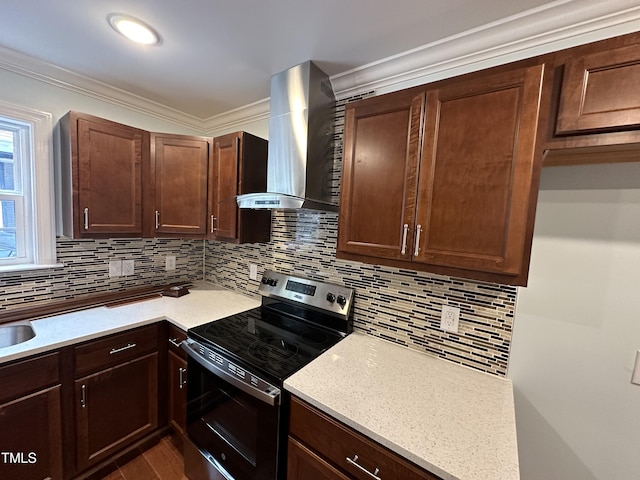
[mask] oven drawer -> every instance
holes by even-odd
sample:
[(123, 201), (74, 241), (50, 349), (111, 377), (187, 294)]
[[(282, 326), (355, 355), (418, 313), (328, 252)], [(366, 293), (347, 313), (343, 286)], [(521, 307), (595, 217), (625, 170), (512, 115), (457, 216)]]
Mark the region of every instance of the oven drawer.
[(116, 334), (75, 347), (75, 371), (76, 377), (105, 368), (119, 364), (157, 350), (158, 336), (157, 324), (145, 327), (139, 328)]
[(292, 396), (290, 414), (290, 434), (299, 440), (313, 451), (353, 479), (362, 480), (370, 480), (377, 477), (383, 480), (397, 479), (408, 480), (439, 480), (439, 477), (429, 473), (416, 466), (389, 450), (298, 399)]

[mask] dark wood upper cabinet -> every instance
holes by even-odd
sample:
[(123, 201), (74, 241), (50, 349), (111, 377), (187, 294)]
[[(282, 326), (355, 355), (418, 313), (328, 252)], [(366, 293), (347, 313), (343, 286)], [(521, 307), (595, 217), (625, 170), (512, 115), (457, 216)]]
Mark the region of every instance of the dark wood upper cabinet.
[(378, 258), (409, 259), (414, 225), (417, 182), (425, 93), (401, 92), (363, 100), (346, 106), (345, 130), (338, 251), (372, 256)]
[(145, 218), (152, 225), (151, 236), (203, 237), (207, 232), (207, 215), (208, 171), (212, 140), (207, 138), (165, 134), (151, 134), (151, 176), (149, 181), (153, 186), (149, 203), (151, 208), (145, 209)]
[(588, 133), (635, 129), (640, 128), (640, 48), (637, 44), (582, 55), (568, 61), (565, 65), (556, 129), (556, 134)]
[(528, 270), (524, 264), (528, 260), (534, 217), (530, 212), (531, 202), (535, 205), (537, 188), (537, 173), (542, 158), (535, 155), (541, 89), (544, 67), (540, 65), (482, 77), (465, 82), (455, 83), (427, 92), (425, 123), (419, 182), (413, 262), (494, 273), (517, 276)]
[(543, 64), (494, 71), (356, 102), (346, 107), (343, 171), (337, 257), (425, 271), (453, 276), (518, 285), (526, 285), (542, 154), (538, 139), (540, 109), (544, 71)]
[(235, 196), (240, 194), (262, 192), (266, 192), (266, 177), (267, 141), (245, 132), (238, 132), (214, 138), (212, 167), (209, 173), (209, 239), (241, 243), (262, 243), (270, 241), (271, 215), (270, 210), (242, 210), (237, 207)]
[(131, 237), (141, 237), (143, 233), (142, 222), (142, 209), (143, 187), (142, 172), (149, 160), (149, 133), (138, 129), (82, 113), (70, 112), (61, 120), (62, 149), (63, 217), (64, 235), (75, 238)]

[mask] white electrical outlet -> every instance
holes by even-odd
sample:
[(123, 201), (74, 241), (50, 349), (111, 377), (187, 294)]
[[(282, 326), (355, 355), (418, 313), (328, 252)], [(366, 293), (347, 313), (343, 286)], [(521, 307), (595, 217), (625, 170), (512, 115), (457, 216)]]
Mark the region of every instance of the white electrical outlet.
[(109, 277), (118, 277), (122, 276), (122, 261), (120, 260), (112, 260), (110, 261), (109, 262)]
[(634, 368), (631, 381), (633, 384), (640, 385), (640, 351), (639, 349), (636, 353), (635, 367)]
[(165, 271), (172, 271), (176, 269), (176, 257), (174, 256), (166, 256)]
[(125, 276), (130, 276), (134, 274), (135, 268), (135, 264), (134, 260), (123, 260), (122, 263), (122, 275)]
[(249, 276), (251, 280), (257, 280), (257, 265), (255, 264), (250, 264), (249, 267)]
[(459, 318), (460, 312), (460, 308), (444, 305), (442, 307), (440, 328), (443, 330), (455, 333), (458, 333)]

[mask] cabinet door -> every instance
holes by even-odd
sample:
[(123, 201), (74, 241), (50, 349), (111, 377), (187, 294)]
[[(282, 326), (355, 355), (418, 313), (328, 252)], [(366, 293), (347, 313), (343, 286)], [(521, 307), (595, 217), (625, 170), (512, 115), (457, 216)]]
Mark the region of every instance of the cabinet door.
[(169, 394), (168, 399), (169, 423), (179, 434), (185, 434), (186, 418), (186, 381), (187, 361), (177, 355), (169, 350), (168, 355)]
[(158, 354), (154, 353), (80, 379), (75, 381), (77, 447), (78, 451), (78, 468), (81, 470), (106, 458), (116, 451), (157, 428), (158, 364)]
[(424, 102), (424, 94), (402, 92), (364, 100), (346, 106), (345, 121), (344, 150), (338, 242), (338, 257), (340, 252), (365, 255), (381, 258), (407, 260), (411, 258), (415, 205), (419, 153)]
[(104, 236), (118, 234), (142, 236), (142, 169), (143, 161), (148, 161), (148, 134), (137, 129), (93, 117), (81, 115), (77, 120), (76, 131), (74, 187), (75, 206), (74, 210), (75, 230), (80, 237)]
[(536, 152), (539, 107), (544, 66), (540, 65), (491, 75), (473, 80), (451, 84), (427, 92), (424, 139), (421, 159), (415, 233), (418, 242), (414, 250), (414, 262), (515, 276), (527, 270), (541, 160)]
[(56, 386), (0, 405), (0, 451), (3, 455), (0, 459), (0, 479), (41, 480), (49, 479), (58, 480), (62, 479), (62, 444), (60, 390), (60, 386)]
[(288, 456), (287, 479), (290, 480), (349, 480), (351, 479), (342, 473), (316, 454), (289, 436), (288, 447)]
[(195, 236), (203, 236), (207, 230), (207, 192), (209, 156), (209, 141), (205, 139), (185, 137), (174, 135), (156, 135), (152, 137), (155, 184), (155, 235), (172, 234)]
[(238, 226), (238, 209), (235, 197), (238, 193), (240, 146), (240, 135), (235, 133), (215, 138), (214, 143), (213, 166), (211, 174), (211, 187), (214, 193), (211, 197), (210, 212), (211, 212), (210, 225), (214, 238), (222, 238), (233, 239), (237, 238)]
[(556, 128), (556, 134), (563, 134), (635, 129), (640, 128), (640, 46), (633, 45), (582, 56), (566, 64), (561, 93), (561, 97)]

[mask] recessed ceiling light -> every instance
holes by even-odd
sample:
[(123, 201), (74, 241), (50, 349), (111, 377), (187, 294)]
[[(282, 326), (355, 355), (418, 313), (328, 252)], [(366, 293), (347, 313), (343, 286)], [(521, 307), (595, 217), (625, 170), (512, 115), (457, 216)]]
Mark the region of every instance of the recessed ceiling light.
[(145, 45), (158, 45), (160, 42), (160, 37), (152, 28), (141, 21), (133, 17), (127, 15), (114, 13), (108, 16), (108, 20), (113, 29), (125, 37), (137, 43)]

